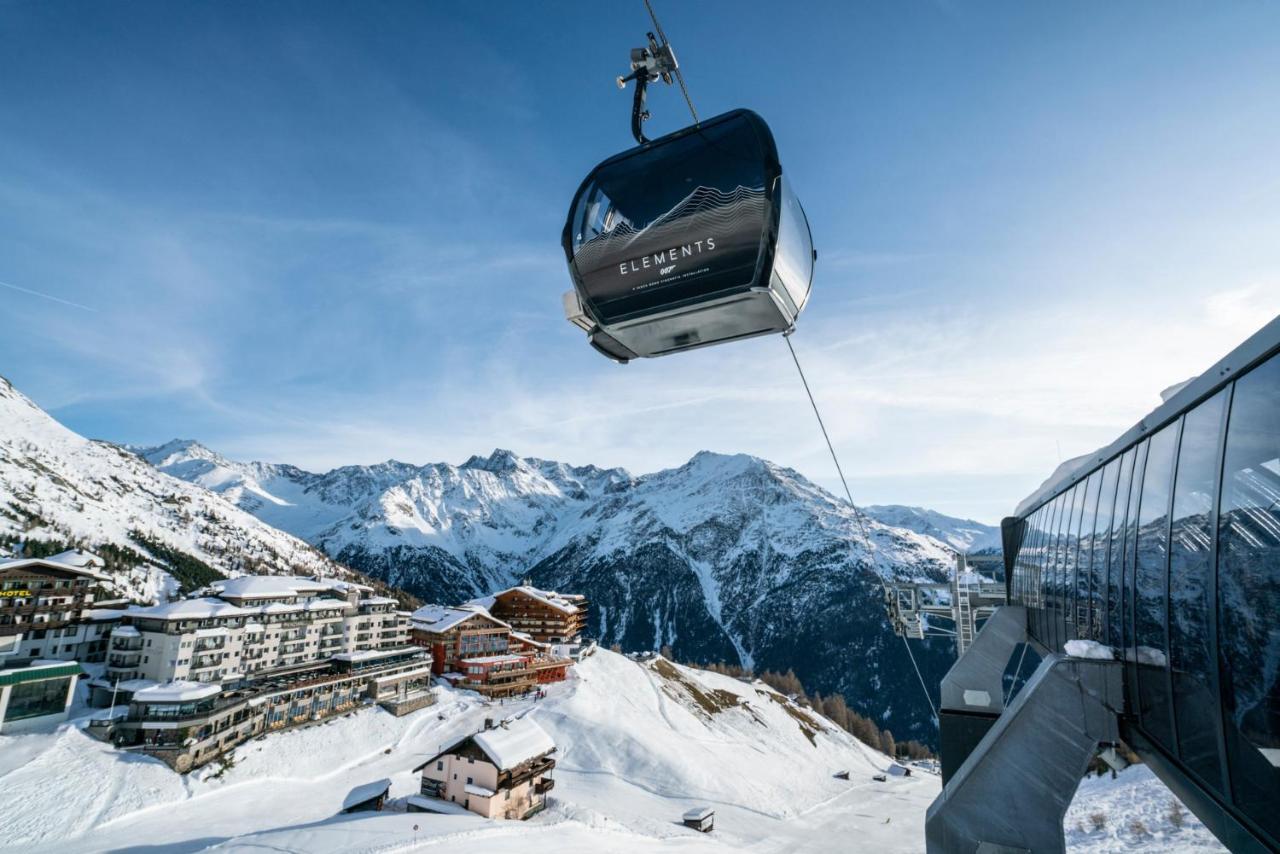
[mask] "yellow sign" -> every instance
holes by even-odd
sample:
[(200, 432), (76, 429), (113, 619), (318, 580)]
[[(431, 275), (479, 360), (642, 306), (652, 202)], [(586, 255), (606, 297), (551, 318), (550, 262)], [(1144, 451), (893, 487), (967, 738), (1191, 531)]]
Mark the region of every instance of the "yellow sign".
[(30, 597), (32, 594), (30, 590), (0, 590), (0, 598), (9, 598)]

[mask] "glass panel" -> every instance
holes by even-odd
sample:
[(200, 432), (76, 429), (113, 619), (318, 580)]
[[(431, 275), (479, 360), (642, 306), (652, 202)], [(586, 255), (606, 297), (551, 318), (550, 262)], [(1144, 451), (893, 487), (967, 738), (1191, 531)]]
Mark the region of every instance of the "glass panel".
[(8, 705), (6, 711), (6, 720), (13, 721), (62, 713), (67, 707), (66, 701), (71, 682), (71, 678), (57, 678), (11, 685)]
[(1106, 570), (1110, 532), (1112, 522), (1120, 460), (1115, 458), (1104, 468), (1093, 540), (1093, 560), (1090, 576), (1090, 616), (1088, 638), (1105, 643), (1106, 589)]
[(1216, 790), (1221, 791), (1222, 770), (1218, 739), (1221, 730), (1213, 667), (1211, 638), (1214, 627), (1209, 618), (1213, 602), (1212, 553), (1212, 520), (1219, 468), (1219, 441), (1226, 399), (1224, 391), (1185, 415), (1175, 484), (1170, 551), (1170, 662), (1180, 760)]
[(1064, 499), (1061, 495), (1052, 501), (1049, 527), (1047, 533), (1044, 557), (1037, 580), (1035, 601), (1036, 607), (1034, 624), (1037, 639), (1046, 645), (1051, 645), (1051, 640), (1048, 635), (1047, 606), (1047, 589), (1052, 573), (1056, 551), (1057, 532), (1062, 514)]
[(814, 263), (811, 235), (806, 216), (786, 177), (780, 179), (781, 195), (779, 230), (774, 262), (774, 275), (778, 277), (792, 301), (797, 312), (802, 309), (809, 295)]
[(1243, 810), (1276, 837), (1280, 837), (1280, 810), (1277, 803), (1280, 790), (1280, 525), (1280, 356), (1273, 359), (1236, 381), (1226, 440), (1218, 545), (1218, 599), (1220, 655), (1228, 756), (1234, 799)]
[(1174, 751), (1174, 742), (1167, 670), (1168, 666), (1166, 634), (1169, 509), (1174, 464), (1176, 456), (1179, 422), (1175, 422), (1161, 430), (1150, 439), (1139, 509), (1134, 598), (1134, 642), (1138, 677), (1138, 713), (1144, 728), (1162, 747)]
[(1136, 687), (1138, 683), (1133, 620), (1134, 588), (1134, 574), (1136, 567), (1136, 552), (1139, 527), (1140, 500), (1148, 443), (1145, 439), (1136, 449), (1133, 478), (1130, 487), (1130, 502), (1124, 531), (1123, 578), (1121, 595), (1123, 619), (1122, 624), (1122, 648), (1128, 671), (1126, 690), (1131, 692), (1128, 696), (1130, 708), (1137, 709)]
[(1066, 605), (1066, 584), (1074, 565), (1073, 555), (1076, 549), (1076, 536), (1079, 516), (1077, 506), (1082, 502), (1079, 497), (1080, 487), (1078, 483), (1066, 496), (1065, 512), (1059, 539), (1059, 545), (1052, 585), (1052, 622), (1051, 627), (1054, 648), (1059, 650), (1065, 641)]
[(1124, 561), (1124, 548), (1123, 535), (1129, 500), (1136, 449), (1131, 449), (1122, 456), (1109, 555), (1107, 582), (1107, 622), (1108, 628), (1107, 643), (1119, 651), (1123, 645), (1123, 634), (1122, 585)]
[(1099, 488), (1102, 477), (1102, 471), (1095, 471), (1087, 480), (1083, 490), (1083, 498), (1080, 522), (1080, 532), (1074, 577), (1071, 587), (1071, 609), (1072, 619), (1069, 626), (1072, 638), (1091, 638), (1089, 628), (1090, 576)]

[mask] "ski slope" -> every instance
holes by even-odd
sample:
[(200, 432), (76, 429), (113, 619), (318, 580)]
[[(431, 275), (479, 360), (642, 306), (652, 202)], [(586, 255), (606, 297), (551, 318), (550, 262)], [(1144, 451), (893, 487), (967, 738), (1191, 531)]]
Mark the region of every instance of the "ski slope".
[[(601, 651), (575, 667), (575, 677), (550, 689), (546, 699), (486, 707), (474, 694), (441, 689), (438, 705), (399, 719), (376, 708), (240, 746), (232, 768), (207, 767), (183, 779), (153, 759), (112, 750), (69, 724), (54, 734), (0, 737), (0, 851), (106, 851), (142, 845), (157, 851), (239, 850), (264, 847), (300, 851), (396, 851), (419, 846), (424, 850), (489, 851), (527, 833), (559, 851), (827, 851), (832, 832), (855, 832), (877, 851), (919, 851), (923, 845), (922, 814), (938, 790), (938, 778), (925, 774), (876, 784), (870, 778), (890, 760), (760, 684)], [(531, 715), (557, 740), (558, 762), (549, 810), (524, 823), (394, 812), (337, 817), (344, 797), (355, 785), (390, 776), (394, 800), (417, 792), (418, 779), (411, 769), (453, 740), (481, 727), (485, 716)], [(678, 819), (687, 808), (704, 803), (716, 808), (716, 831), (705, 836), (682, 827)], [(838, 770), (850, 770), (849, 782), (833, 778)]]
[[(873, 781), (890, 760), (764, 686), (655, 660), (639, 661), (602, 650), (575, 667), (570, 681), (549, 687), (546, 699), (486, 706), (475, 694), (439, 688), (437, 705), (399, 719), (377, 708), (241, 745), (230, 767), (211, 765), (183, 778), (155, 760), (110, 748), (80, 731), (83, 717), (51, 734), (0, 737), (0, 852), (201, 851), (397, 852), (406, 851), (492, 852), (535, 844), (563, 854), (610, 852), (827, 852), (837, 848), (881, 852), (924, 851), (924, 814), (939, 790), (939, 778), (920, 768), (910, 777)], [(403, 799), (419, 789), (413, 769), (455, 739), (481, 728), (485, 717), (532, 716), (558, 743), (556, 781), (547, 810), (524, 823), (404, 812)], [(1086, 780), (1067, 819), (1071, 851), (1211, 851), (1217, 844), (1189, 813), (1181, 830), (1166, 821), (1170, 794), (1144, 769), (1131, 769), (1117, 779)], [(344, 798), (354, 787), (386, 776), (392, 780), (391, 803), (383, 813), (338, 815)], [(682, 827), (679, 816), (690, 807), (707, 805), (716, 811), (715, 831), (704, 835)], [(1086, 832), (1073, 829), (1097, 811), (1108, 813), (1106, 829)], [(1146, 833), (1133, 832), (1133, 817), (1142, 819)], [(849, 771), (849, 781), (835, 779), (836, 771)]]

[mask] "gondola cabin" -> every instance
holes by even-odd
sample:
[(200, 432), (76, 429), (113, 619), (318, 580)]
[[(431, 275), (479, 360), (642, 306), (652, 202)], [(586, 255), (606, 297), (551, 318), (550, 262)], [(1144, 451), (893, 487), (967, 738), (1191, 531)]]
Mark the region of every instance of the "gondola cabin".
[(578, 188), (561, 238), (575, 288), (564, 297), (567, 319), (587, 332), (591, 345), (608, 357), (622, 363), (638, 357), (654, 357), (732, 340), (792, 330), (809, 296), (815, 256), (807, 219), (782, 170), (772, 134), (763, 119), (749, 110), (735, 110), (623, 152), (599, 164)]

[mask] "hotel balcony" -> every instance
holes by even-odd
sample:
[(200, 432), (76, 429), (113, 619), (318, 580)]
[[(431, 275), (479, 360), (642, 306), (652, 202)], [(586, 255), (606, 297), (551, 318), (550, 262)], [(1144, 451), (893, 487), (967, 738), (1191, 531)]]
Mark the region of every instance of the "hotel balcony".
[(115, 668), (125, 668), (137, 666), (141, 661), (141, 654), (136, 652), (121, 654), (113, 652), (108, 658), (108, 666)]
[(110, 650), (114, 652), (128, 652), (141, 650), (143, 646), (143, 639), (139, 637), (126, 638), (116, 637), (111, 638)]
[(220, 638), (202, 638), (195, 641), (194, 650), (198, 652), (210, 650), (220, 650), (224, 648), (226, 644), (226, 638), (218, 637)]

